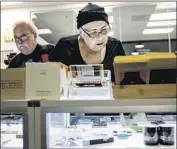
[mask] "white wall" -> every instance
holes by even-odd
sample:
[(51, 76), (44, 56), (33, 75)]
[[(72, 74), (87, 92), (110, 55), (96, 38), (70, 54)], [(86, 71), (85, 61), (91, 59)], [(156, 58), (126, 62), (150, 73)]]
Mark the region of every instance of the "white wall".
[(12, 10), (2, 10), (1, 13), (1, 50), (5, 50), (16, 49), (16, 47), (14, 43), (12, 42), (5, 42), (4, 39), (4, 33), (6, 29), (7, 28), (12, 29), (14, 23), (19, 20), (30, 20), (29, 10), (27, 8), (26, 10), (24, 9), (23, 11), (19, 9), (20, 10), (15, 10), (16, 9)]

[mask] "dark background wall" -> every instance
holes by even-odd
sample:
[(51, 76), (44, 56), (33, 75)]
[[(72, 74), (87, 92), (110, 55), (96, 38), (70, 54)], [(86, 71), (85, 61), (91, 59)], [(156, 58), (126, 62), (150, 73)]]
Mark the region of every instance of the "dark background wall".
[[(149, 40), (145, 41), (130, 41), (122, 42), (124, 50), (125, 50), (126, 54), (126, 55), (130, 55), (132, 52), (136, 50), (135, 45), (139, 42), (144, 45), (144, 49), (151, 49), (151, 52), (169, 52), (169, 41), (167, 40), (155, 40), (149, 41), (151, 40), (147, 41)], [(176, 45), (176, 39), (172, 39), (171, 42), (171, 48), (172, 52), (176, 51), (177, 50)]]

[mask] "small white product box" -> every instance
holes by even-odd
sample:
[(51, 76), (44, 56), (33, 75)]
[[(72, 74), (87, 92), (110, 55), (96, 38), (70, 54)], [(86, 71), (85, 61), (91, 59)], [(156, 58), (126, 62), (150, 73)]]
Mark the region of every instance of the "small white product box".
[(62, 98), (67, 98), (68, 89), (67, 91), (68, 76), (68, 67), (65, 65), (61, 63), (52, 62), (48, 62), (46, 63), (27, 63), (26, 66), (26, 99), (41, 100), (41, 99), (54, 100), (59, 100)]

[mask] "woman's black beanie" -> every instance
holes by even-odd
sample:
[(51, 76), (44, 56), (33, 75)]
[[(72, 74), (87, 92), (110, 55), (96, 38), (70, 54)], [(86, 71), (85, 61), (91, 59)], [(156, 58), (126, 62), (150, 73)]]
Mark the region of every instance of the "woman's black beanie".
[(90, 22), (95, 21), (105, 21), (109, 26), (108, 16), (105, 11), (104, 8), (97, 5), (96, 4), (88, 3), (85, 7), (80, 10), (78, 15), (77, 18), (77, 27), (78, 29), (84, 25)]

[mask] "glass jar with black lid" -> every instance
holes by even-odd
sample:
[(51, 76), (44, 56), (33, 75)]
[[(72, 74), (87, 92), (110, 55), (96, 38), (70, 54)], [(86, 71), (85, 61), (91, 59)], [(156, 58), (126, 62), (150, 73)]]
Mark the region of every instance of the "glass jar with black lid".
[(145, 126), (143, 131), (144, 135), (144, 143), (147, 145), (152, 145), (150, 146), (157, 145), (159, 144), (158, 126), (159, 125), (151, 125), (153, 124)]
[(162, 145), (174, 145), (175, 140), (174, 135), (175, 135), (174, 128), (175, 130), (174, 126), (167, 124), (169, 125), (166, 124), (162, 124), (164, 125), (159, 125), (158, 131), (159, 137), (159, 143)]

